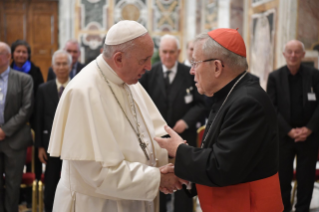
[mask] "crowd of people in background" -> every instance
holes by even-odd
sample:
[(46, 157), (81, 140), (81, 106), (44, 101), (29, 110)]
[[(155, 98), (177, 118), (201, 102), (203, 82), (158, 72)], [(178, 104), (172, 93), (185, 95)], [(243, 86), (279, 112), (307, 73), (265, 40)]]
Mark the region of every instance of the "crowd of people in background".
[[(47, 82), (44, 82), (41, 70), (31, 62), (31, 46), (25, 40), (18, 40), (9, 47), (6, 43), (0, 41), (0, 190), (0, 212), (9, 211), (18, 212), (20, 185), (28, 145), (35, 145), (35, 165), (36, 178), (40, 181), (42, 173), (42, 164), (46, 164), (44, 177), (45, 181), (44, 203), (46, 212), (52, 211), (55, 193), (60, 177), (62, 162), (59, 157), (51, 157), (47, 152), (55, 113), (61, 96), (65, 88), (69, 83), (86, 66), (78, 61), (81, 54), (79, 43), (72, 39), (67, 42), (62, 50), (55, 51), (52, 58), (52, 65), (48, 71)], [(312, 197), (319, 144), (319, 71), (315, 68), (302, 65), (302, 59), (305, 55), (304, 45), (299, 41), (294, 40), (287, 43), (283, 52), (287, 64), (271, 73), (268, 80), (267, 91), (277, 113), (279, 135), (279, 157), (278, 162), (281, 193), (285, 211), (291, 211), (291, 183), (293, 176), (293, 161), (297, 155), (297, 171), (296, 178), (298, 183), (296, 211), (301, 212), (309, 211), (310, 204)], [(160, 61), (152, 66), (151, 70), (145, 73), (139, 81), (153, 101), (168, 125), (192, 146), (197, 147), (197, 129), (205, 123), (209, 116), (212, 106), (216, 101), (214, 97), (209, 97), (199, 94), (195, 85), (194, 78), (189, 72), (195, 64), (193, 58), (194, 41), (189, 41), (186, 46), (187, 57), (183, 64), (178, 61), (181, 49), (179, 41), (174, 35), (164, 35), (161, 39), (159, 46)], [(174, 207), (176, 212), (193, 212), (193, 201), (183, 189), (174, 193)], [(160, 211), (165, 212), (167, 203), (172, 198), (161, 193)], [(258, 77), (250, 76), (252, 80), (259, 81)], [(31, 128), (35, 133), (32, 139)]]

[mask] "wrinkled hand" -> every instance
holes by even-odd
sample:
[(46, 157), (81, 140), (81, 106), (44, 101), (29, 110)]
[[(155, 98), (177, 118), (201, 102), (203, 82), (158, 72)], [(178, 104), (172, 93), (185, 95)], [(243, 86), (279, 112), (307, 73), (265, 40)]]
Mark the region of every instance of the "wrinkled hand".
[[(161, 182), (160, 191), (163, 192), (165, 194), (169, 194), (173, 192), (182, 188), (181, 185), (183, 184), (187, 185), (188, 183), (188, 181), (179, 178), (174, 175), (178, 182), (176, 182), (175, 187), (177, 189), (172, 190), (169, 188), (162, 186), (162, 184)], [(162, 174), (174, 173), (174, 164), (170, 163), (166, 165), (159, 168)], [(162, 180), (160, 181), (162, 182)]]
[(301, 127), (303, 128), (296, 128), (297, 132), (297, 134), (295, 138), (295, 142), (302, 142), (306, 140), (308, 136), (312, 133), (312, 131), (306, 127)]
[(6, 135), (5, 134), (3, 130), (2, 129), (1, 127), (0, 129), (0, 140), (4, 140)]
[(292, 138), (293, 139), (295, 139), (297, 135), (299, 132), (300, 131), (298, 131), (294, 128), (290, 130), (288, 134), (288, 136)]
[(47, 155), (45, 149), (42, 147), (41, 146), (38, 150), (38, 157), (41, 162), (45, 164), (47, 163), (47, 158), (48, 160)]
[(157, 137), (153, 139), (158, 142), (158, 143), (161, 148), (165, 148), (168, 152), (168, 153), (171, 157), (175, 157), (176, 156), (176, 152), (179, 145), (183, 143), (186, 143), (174, 130), (167, 126), (164, 127), (164, 128), (166, 132), (170, 135), (170, 138), (163, 138)]
[(177, 132), (178, 133), (183, 133), (187, 127), (187, 125), (185, 121), (181, 119), (179, 120), (178, 120), (173, 128), (173, 130)]

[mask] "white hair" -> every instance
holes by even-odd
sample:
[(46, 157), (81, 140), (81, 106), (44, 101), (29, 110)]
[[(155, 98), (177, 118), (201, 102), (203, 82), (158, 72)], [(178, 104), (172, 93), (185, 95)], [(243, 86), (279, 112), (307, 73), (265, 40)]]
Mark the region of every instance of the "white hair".
[(178, 38), (172, 35), (166, 34), (165, 35), (161, 37), (160, 42), (160, 47), (162, 42), (162, 41), (167, 40), (174, 40), (176, 44), (178, 50), (180, 50), (180, 43), (178, 39), (176, 39)]
[(112, 57), (114, 54), (118, 52), (129, 53), (129, 50), (136, 46), (135, 39), (139, 38), (148, 34), (149, 33), (146, 33), (132, 40), (126, 42), (122, 44), (116, 45), (110, 45), (104, 44), (103, 49), (103, 53), (104, 57), (108, 58), (108, 59)]
[[(301, 41), (297, 40), (295, 41), (297, 41), (301, 44), (303, 52), (305, 52), (305, 47), (303, 43)], [(283, 50), (283, 52), (285, 52), (287, 44), (291, 41), (289, 41), (284, 45)]]
[(222, 60), (222, 61), (233, 69), (237, 69), (241, 71), (243, 69), (247, 69), (248, 67), (247, 61), (245, 57), (241, 56), (230, 51), (225, 48), (215, 41), (206, 33), (202, 33), (197, 36), (195, 40), (195, 43), (205, 40), (204, 41), (202, 48), (202, 50), (207, 60), (208, 59), (212, 59), (209, 57), (216, 57), (216, 59), (218, 59)]
[(7, 51), (8, 54), (11, 54), (11, 49), (9, 45), (7, 43), (3, 42), (0, 41), (0, 45), (4, 46), (6, 51)]
[(71, 68), (72, 62), (72, 57), (67, 51), (63, 50), (59, 50), (55, 51), (52, 57), (52, 65), (56, 64), (55, 63), (55, 58), (59, 55), (66, 55), (67, 57), (68, 64)]

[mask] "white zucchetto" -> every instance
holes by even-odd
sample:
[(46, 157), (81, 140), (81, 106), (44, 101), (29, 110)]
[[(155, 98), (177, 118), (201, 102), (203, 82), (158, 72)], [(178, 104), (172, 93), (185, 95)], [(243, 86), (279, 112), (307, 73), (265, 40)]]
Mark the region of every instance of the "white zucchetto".
[(122, 20), (110, 28), (106, 36), (105, 43), (107, 45), (118, 45), (132, 40), (146, 33), (147, 33), (147, 29), (142, 25), (139, 23), (135, 21), (127, 20)]

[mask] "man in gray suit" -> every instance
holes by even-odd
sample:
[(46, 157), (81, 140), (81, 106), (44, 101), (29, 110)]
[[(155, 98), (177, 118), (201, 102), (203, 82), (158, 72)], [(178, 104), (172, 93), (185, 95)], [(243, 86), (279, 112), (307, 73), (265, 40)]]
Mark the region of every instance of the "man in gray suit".
[[(19, 190), (22, 177), (24, 164), (26, 159), (26, 148), (32, 144), (31, 128), (27, 123), (32, 112), (33, 88), (32, 78), (28, 75), (11, 69), (9, 65), (11, 57), (11, 51), (9, 46), (5, 42), (0, 42), (0, 212), (18, 212)], [(3, 175), (5, 175), (5, 184), (4, 182)]]

